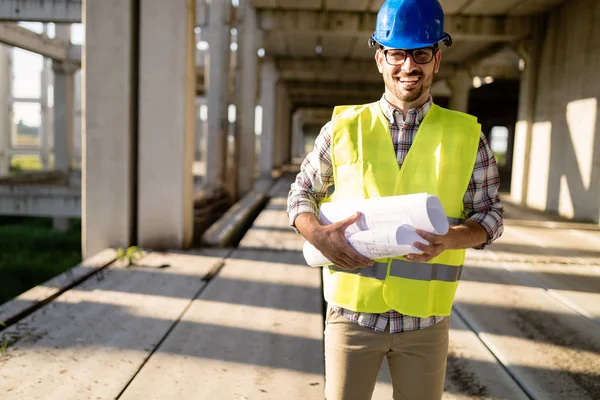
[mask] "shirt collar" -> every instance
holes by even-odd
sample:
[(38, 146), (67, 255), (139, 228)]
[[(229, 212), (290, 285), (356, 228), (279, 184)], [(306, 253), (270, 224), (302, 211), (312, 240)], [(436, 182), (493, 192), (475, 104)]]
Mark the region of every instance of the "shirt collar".
[[(406, 122), (401, 111), (397, 109), (391, 104), (387, 100), (384, 94), (380, 101), (380, 106), (385, 116), (391, 124), (398, 125), (402, 125)], [(427, 101), (419, 107), (410, 109), (407, 114), (406, 121), (410, 121), (416, 125), (420, 124), (431, 107), (433, 103), (431, 95), (429, 96)], [(416, 113), (416, 119), (414, 116)]]

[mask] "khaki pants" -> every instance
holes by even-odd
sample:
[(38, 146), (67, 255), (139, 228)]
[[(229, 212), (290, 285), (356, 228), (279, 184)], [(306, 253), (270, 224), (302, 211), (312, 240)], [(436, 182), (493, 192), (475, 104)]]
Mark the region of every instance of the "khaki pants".
[(326, 315), (325, 346), (326, 381), (325, 394), (326, 400), (370, 400), (384, 357), (387, 357), (393, 388), (393, 400), (441, 400), (443, 392), (448, 346), (449, 318), (425, 329), (394, 334), (389, 334), (389, 323), (386, 332), (378, 332), (359, 326), (329, 308)]

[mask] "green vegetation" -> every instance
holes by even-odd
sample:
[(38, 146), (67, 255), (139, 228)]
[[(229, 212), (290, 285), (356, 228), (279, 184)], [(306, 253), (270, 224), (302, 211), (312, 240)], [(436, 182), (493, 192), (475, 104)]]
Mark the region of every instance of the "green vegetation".
[(144, 253), (141, 249), (136, 246), (132, 246), (126, 249), (120, 248), (117, 249), (117, 260), (123, 262), (128, 267), (133, 265), (143, 257)]
[(0, 305), (31, 288), (65, 271), (81, 262), (81, 225), (79, 221), (74, 222), (71, 230), (65, 233), (55, 232), (52, 228), (52, 219), (43, 218), (0, 217)]
[(40, 158), (35, 155), (17, 155), (12, 157), (11, 164), (11, 171), (14, 172), (34, 170), (41, 170), (42, 167)]

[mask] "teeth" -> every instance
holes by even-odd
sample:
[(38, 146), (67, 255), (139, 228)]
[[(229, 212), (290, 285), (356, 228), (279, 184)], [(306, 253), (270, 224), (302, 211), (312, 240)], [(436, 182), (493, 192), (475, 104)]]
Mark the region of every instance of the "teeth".
[(417, 77), (410, 77), (406, 78), (400, 78), (400, 81), (403, 82), (415, 82), (419, 80), (419, 78)]

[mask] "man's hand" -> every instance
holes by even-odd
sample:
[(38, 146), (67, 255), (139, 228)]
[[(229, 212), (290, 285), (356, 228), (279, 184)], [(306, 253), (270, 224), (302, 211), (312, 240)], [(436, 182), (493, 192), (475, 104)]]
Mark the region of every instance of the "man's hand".
[(487, 238), (487, 233), (483, 227), (475, 222), (468, 220), (465, 224), (450, 227), (449, 231), (444, 235), (436, 235), (420, 230), (416, 230), (416, 233), (430, 243), (427, 245), (416, 241), (413, 246), (423, 252), (423, 254), (410, 254), (405, 257), (409, 260), (416, 262), (428, 262), (442, 253), (443, 251), (451, 249), (463, 249), (476, 246), (486, 242)]
[(373, 261), (362, 256), (351, 247), (346, 240), (345, 232), (348, 227), (360, 219), (361, 214), (357, 213), (353, 216), (343, 221), (324, 226), (320, 225), (315, 216), (306, 212), (297, 217), (295, 223), (296, 227), (310, 243), (318, 249), (328, 259), (337, 266), (341, 268), (351, 270), (362, 267), (373, 266)]
[(451, 230), (445, 235), (436, 235), (420, 230), (415, 232), (429, 243), (429, 245), (419, 242), (415, 242), (412, 246), (424, 252), (421, 254), (410, 254), (405, 257), (409, 260), (416, 262), (427, 262), (438, 256), (444, 251), (451, 248)]

